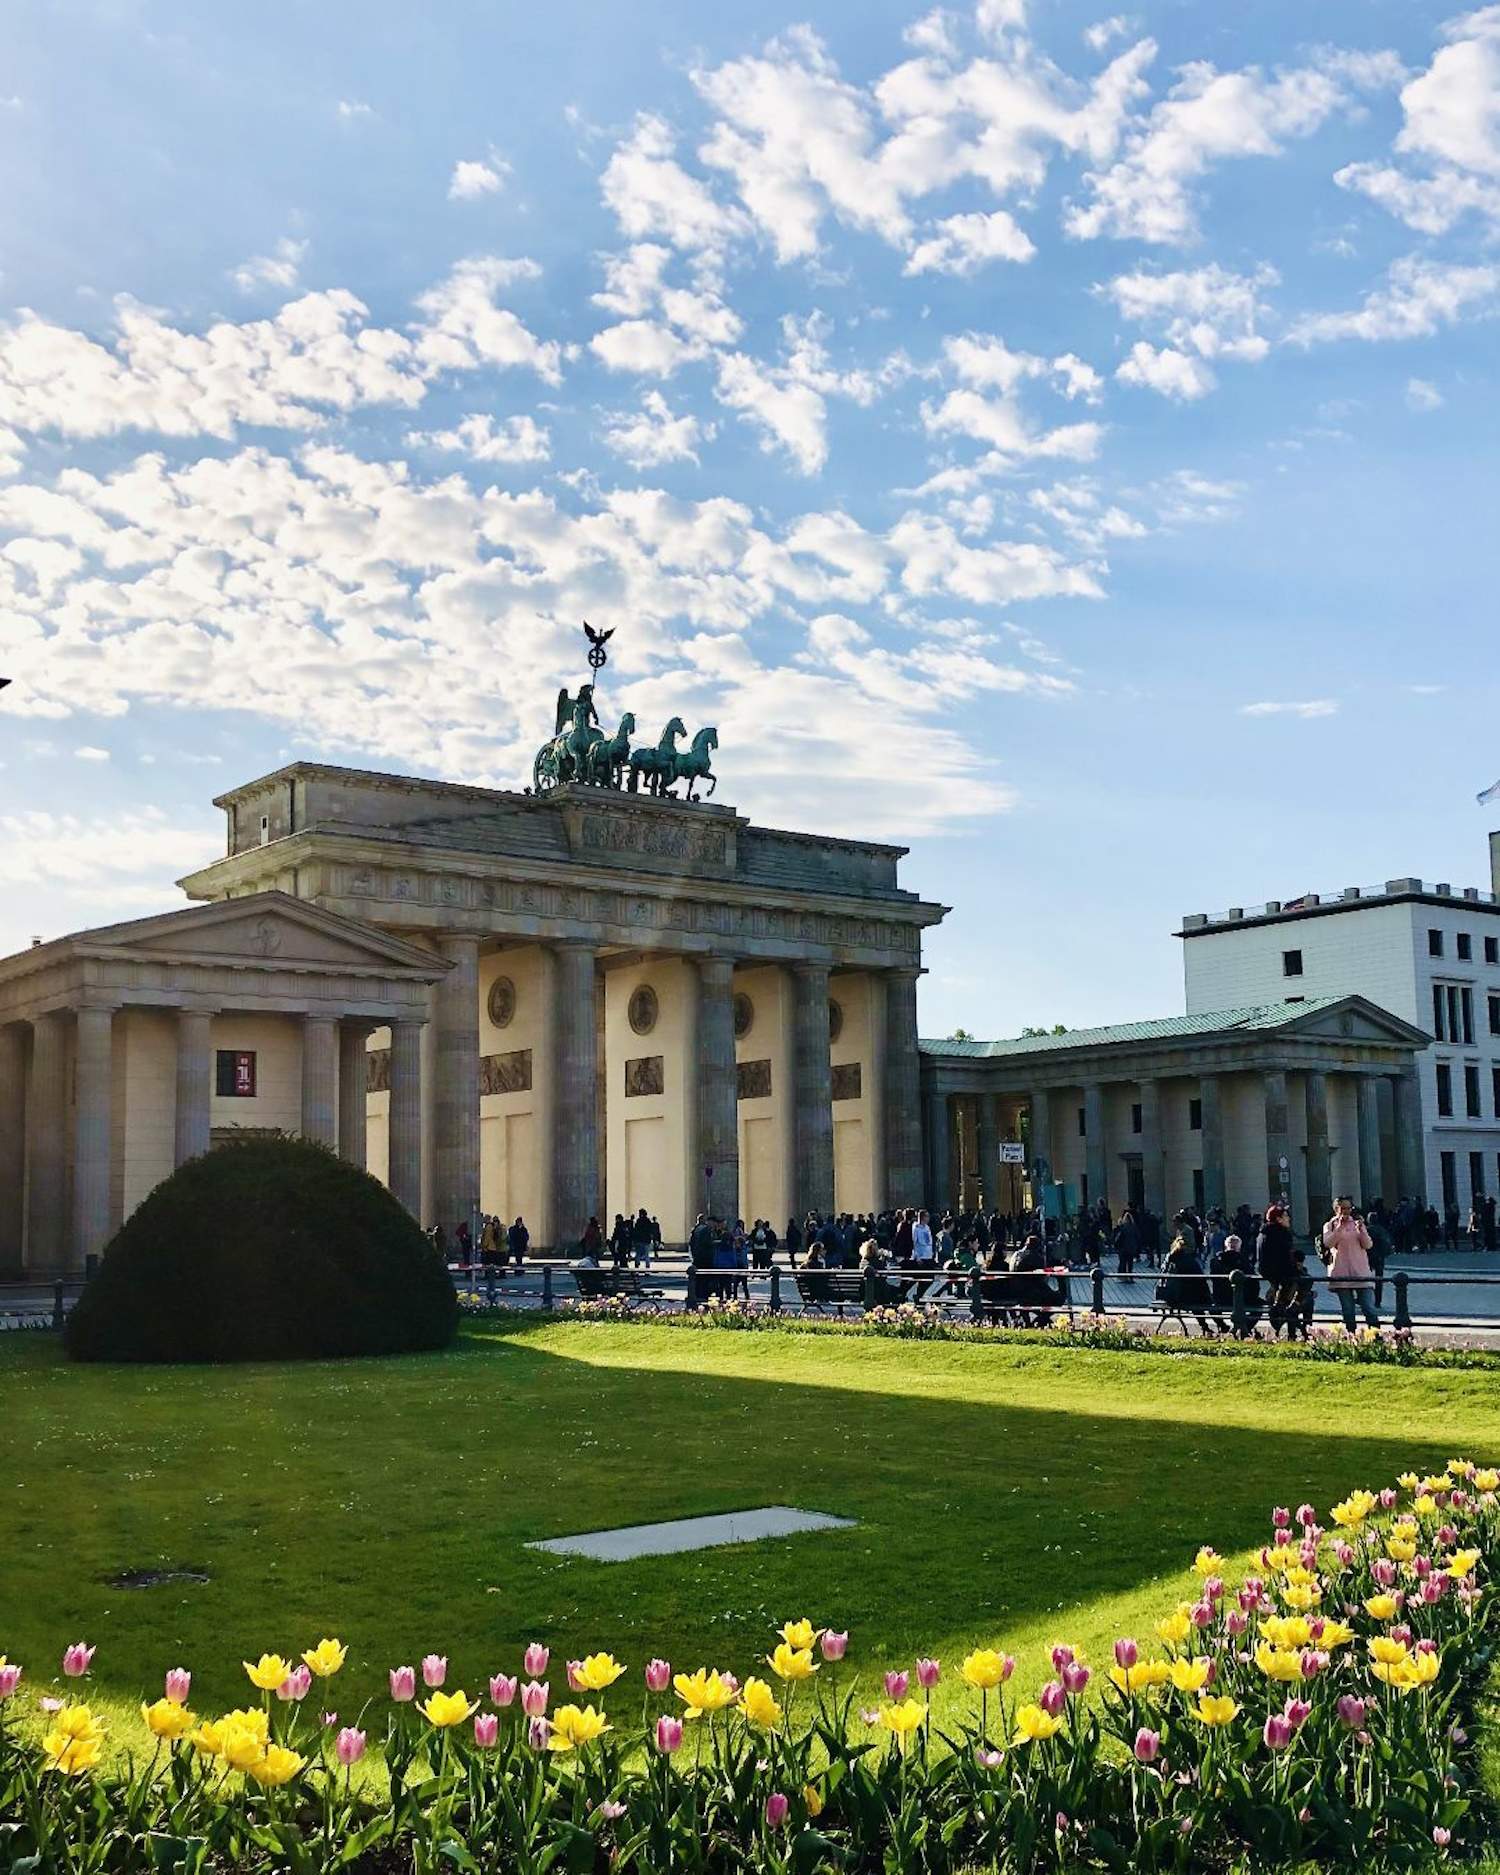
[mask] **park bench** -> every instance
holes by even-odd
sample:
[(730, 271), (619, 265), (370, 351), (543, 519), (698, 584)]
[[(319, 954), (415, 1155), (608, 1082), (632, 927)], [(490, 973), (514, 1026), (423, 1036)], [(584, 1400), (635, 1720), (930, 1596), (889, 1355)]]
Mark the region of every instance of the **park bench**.
[(591, 1269), (572, 1269), (572, 1274), (580, 1300), (586, 1301), (619, 1298), (632, 1305), (643, 1302), (663, 1299), (664, 1293), (660, 1288), (647, 1288), (640, 1270), (623, 1267)]
[(803, 1309), (825, 1315), (831, 1308), (841, 1317), (847, 1308), (863, 1309), (864, 1303), (864, 1278), (858, 1270), (816, 1269), (798, 1269), (794, 1273), (797, 1290)]

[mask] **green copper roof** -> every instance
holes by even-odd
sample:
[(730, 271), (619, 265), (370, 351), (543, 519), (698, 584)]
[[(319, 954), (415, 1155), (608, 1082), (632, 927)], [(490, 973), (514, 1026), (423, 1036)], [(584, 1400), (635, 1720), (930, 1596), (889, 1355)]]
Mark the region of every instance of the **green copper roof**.
[(919, 1040), (919, 1049), (924, 1054), (956, 1058), (989, 1058), (1160, 1040), (1228, 1032), (1277, 1029), (1314, 1012), (1348, 1002), (1346, 994), (1199, 1013), (1101, 1027), (1072, 1030), (1060, 1035), (1048, 1035), (992, 1041)]

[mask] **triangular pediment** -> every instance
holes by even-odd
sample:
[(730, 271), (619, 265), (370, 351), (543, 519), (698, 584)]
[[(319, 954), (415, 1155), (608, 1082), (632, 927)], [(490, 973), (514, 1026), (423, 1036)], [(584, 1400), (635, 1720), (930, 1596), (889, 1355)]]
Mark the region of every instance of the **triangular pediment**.
[(390, 974), (414, 970), (433, 982), (446, 973), (446, 961), (361, 921), (350, 919), (280, 892), (265, 892), (188, 907), (183, 910), (77, 934), (73, 942), (95, 951), (104, 950), (151, 958), (333, 968), (378, 968)]
[(1326, 1039), (1330, 1041), (1423, 1045), (1430, 1039), (1418, 1028), (1361, 996), (1352, 995), (1332, 1005), (1325, 1005), (1298, 1016), (1295, 1005), (1289, 1006), (1287, 1020), (1278, 1026), (1281, 1032), (1309, 1039)]

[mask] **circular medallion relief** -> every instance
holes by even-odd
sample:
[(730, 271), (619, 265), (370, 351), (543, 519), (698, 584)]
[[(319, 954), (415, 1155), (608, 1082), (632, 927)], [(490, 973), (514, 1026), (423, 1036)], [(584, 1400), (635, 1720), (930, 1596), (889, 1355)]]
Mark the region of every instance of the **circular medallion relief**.
[(842, 1031), (844, 1020), (844, 1014), (841, 1006), (836, 1000), (830, 999), (829, 1004), (829, 1032), (831, 1041), (837, 1041)]
[(512, 979), (502, 976), (495, 979), (488, 993), (487, 1008), (490, 1021), (495, 1028), (502, 1029), (508, 1027), (514, 1017), (516, 1006), (516, 992)]
[(737, 993), (733, 999), (734, 1032), (737, 1038), (742, 1038), (748, 1035), (752, 1029), (755, 1017), (754, 1003), (747, 994)]
[(628, 1006), (628, 1021), (633, 1032), (643, 1036), (652, 1032), (657, 1024), (659, 1009), (657, 994), (649, 984), (641, 984), (632, 992)]

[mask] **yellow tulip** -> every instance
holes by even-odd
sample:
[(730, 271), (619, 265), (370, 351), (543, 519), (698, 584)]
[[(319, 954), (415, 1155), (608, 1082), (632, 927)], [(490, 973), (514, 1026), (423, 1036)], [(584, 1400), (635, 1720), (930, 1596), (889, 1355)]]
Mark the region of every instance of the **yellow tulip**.
[(1261, 1621), (1261, 1632), (1265, 1639), (1278, 1648), (1304, 1648), (1310, 1644), (1311, 1634), (1309, 1622), (1302, 1615), (1268, 1615)]
[(1176, 1613), (1164, 1619), (1157, 1624), (1158, 1635), (1167, 1645), (1179, 1646), (1185, 1641), (1193, 1629), (1189, 1614), (1180, 1608)]
[(1206, 1726), (1217, 1727), (1230, 1723), (1240, 1711), (1238, 1703), (1228, 1695), (1210, 1695), (1204, 1694), (1192, 1709), (1195, 1716)]
[(1375, 1495), (1365, 1490), (1359, 1490), (1352, 1493), (1342, 1502), (1333, 1506), (1331, 1514), (1335, 1523), (1347, 1528), (1358, 1528), (1366, 1519), (1378, 1501)]
[(1420, 1490), (1425, 1494), (1444, 1492), (1452, 1489), (1452, 1480), (1445, 1474), (1435, 1474), (1422, 1480)]
[(1367, 1614), (1376, 1621), (1387, 1622), (1394, 1619), (1398, 1611), (1398, 1604), (1395, 1596), (1389, 1593), (1380, 1593), (1365, 1599), (1363, 1605)]
[(337, 1673), (345, 1662), (347, 1648), (336, 1639), (324, 1638), (314, 1648), (304, 1651), (302, 1659), (314, 1675), (320, 1678), (328, 1678)]
[(283, 1746), (272, 1744), (256, 1762), (249, 1767), (251, 1776), (264, 1787), (273, 1788), (283, 1786), (301, 1771), (306, 1761), (304, 1757)]
[(1321, 1591), (1316, 1583), (1288, 1582), (1282, 1589), (1283, 1600), (1290, 1606), (1299, 1610), (1307, 1610), (1317, 1605), (1321, 1600)]
[(1409, 1491), (1415, 1490), (1419, 1482), (1417, 1473), (1410, 1471), (1399, 1474), (1397, 1482), (1400, 1487)]
[(575, 1705), (564, 1705), (556, 1710), (552, 1716), (547, 1741), (549, 1750), (564, 1752), (579, 1749), (611, 1729), (604, 1714), (591, 1705), (581, 1708)]
[(785, 1681), (801, 1681), (809, 1678), (819, 1669), (812, 1660), (810, 1649), (797, 1649), (784, 1641), (779, 1643), (771, 1655), (767, 1657), (768, 1663), (779, 1678)]
[(979, 1649), (966, 1656), (960, 1668), (961, 1678), (974, 1689), (984, 1691), (994, 1690), (1004, 1683), (1008, 1676), (1006, 1657), (993, 1649)]
[(820, 1630), (815, 1629), (812, 1623), (805, 1618), (800, 1620), (786, 1622), (780, 1630), (781, 1639), (790, 1647), (797, 1650), (810, 1650), (815, 1643)]
[(1028, 1704), (1021, 1707), (1016, 1715), (1016, 1742), (1036, 1742), (1052, 1737), (1062, 1728), (1063, 1719), (1048, 1714), (1038, 1705)]
[(1257, 1666), (1268, 1678), (1280, 1682), (1298, 1682), (1303, 1678), (1300, 1654), (1297, 1650), (1275, 1648), (1263, 1642), (1257, 1646), (1255, 1657)]
[(66, 1705), (54, 1714), (42, 1742), (47, 1761), (46, 1768), (67, 1775), (77, 1775), (93, 1767), (97, 1762), (102, 1749), (103, 1729), (87, 1705)]
[(889, 1704), (882, 1708), (879, 1715), (878, 1723), (893, 1735), (901, 1749), (906, 1749), (912, 1735), (922, 1726), (926, 1710), (916, 1699), (908, 1698), (898, 1704)]
[(253, 1685), (264, 1691), (274, 1691), (288, 1679), (293, 1670), (291, 1664), (279, 1655), (263, 1654), (257, 1663), (243, 1662), (244, 1668)]
[(1415, 1498), (1414, 1508), (1419, 1516), (1428, 1517), (1433, 1517), (1437, 1515), (1438, 1507), (1434, 1496), (1424, 1491)]
[(819, 1791), (815, 1785), (809, 1784), (804, 1786), (802, 1794), (807, 1813), (810, 1820), (814, 1820), (823, 1813), (824, 1801)]
[(678, 1674), (674, 1679), (674, 1689), (686, 1708), (685, 1717), (691, 1720), (723, 1710), (732, 1704), (736, 1696), (734, 1687), (722, 1677), (718, 1670), (708, 1671), (700, 1667), (693, 1675)]
[(1178, 1690), (1187, 1693), (1198, 1693), (1208, 1682), (1211, 1670), (1211, 1663), (1206, 1657), (1200, 1657), (1194, 1660), (1179, 1658), (1171, 1663), (1172, 1680)]
[(1340, 1647), (1349, 1644), (1355, 1637), (1353, 1629), (1344, 1622), (1330, 1618), (1325, 1621), (1318, 1644), (1321, 1649), (1331, 1653)]
[(1472, 1481), (1478, 1491), (1494, 1491), (1500, 1487), (1500, 1471), (1493, 1469), (1484, 1469), (1476, 1471)]
[(1460, 1579), (1472, 1572), (1481, 1558), (1481, 1552), (1476, 1549), (1456, 1550), (1448, 1562), (1446, 1573), (1453, 1579)]
[(140, 1710), (144, 1721), (154, 1736), (172, 1741), (180, 1740), (197, 1725), (197, 1717), (184, 1706), (162, 1697), (150, 1705), (142, 1703)]
[(577, 1663), (575, 1677), (580, 1688), (589, 1691), (601, 1691), (606, 1689), (628, 1670), (610, 1654), (601, 1652), (586, 1657)]
[(780, 1724), (782, 1717), (782, 1710), (767, 1682), (754, 1676), (747, 1678), (740, 1697), (740, 1703), (747, 1719), (753, 1724), (763, 1729), (772, 1730)]
[(1412, 1538), (1392, 1534), (1387, 1538), (1385, 1546), (1387, 1555), (1392, 1560), (1404, 1563), (1412, 1561), (1417, 1551), (1417, 1542)]
[(1197, 1551), (1193, 1565), (1194, 1570), (1201, 1576), (1206, 1577), (1222, 1573), (1223, 1559), (1211, 1546), (1204, 1545)]
[(427, 1701), (419, 1703), (418, 1708), (435, 1728), (445, 1728), (466, 1722), (478, 1707), (478, 1702), (471, 1702), (463, 1691), (446, 1692), (434, 1690)]
[(1404, 1642), (1385, 1635), (1372, 1637), (1367, 1644), (1369, 1654), (1372, 1660), (1389, 1665), (1405, 1660), (1409, 1653), (1408, 1645)]
[(1429, 1685), (1439, 1676), (1439, 1662), (1437, 1654), (1421, 1653), (1396, 1661), (1377, 1660), (1372, 1669), (1374, 1677), (1404, 1693)]
[(224, 1723), (221, 1730), (219, 1754), (232, 1769), (248, 1771), (265, 1753), (266, 1741), (249, 1728)]

